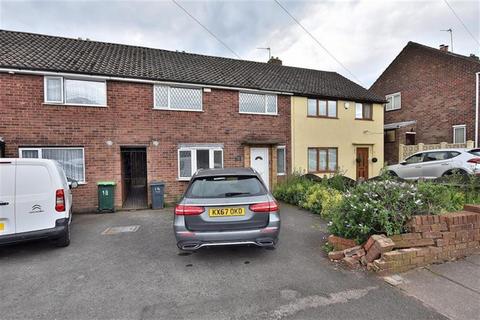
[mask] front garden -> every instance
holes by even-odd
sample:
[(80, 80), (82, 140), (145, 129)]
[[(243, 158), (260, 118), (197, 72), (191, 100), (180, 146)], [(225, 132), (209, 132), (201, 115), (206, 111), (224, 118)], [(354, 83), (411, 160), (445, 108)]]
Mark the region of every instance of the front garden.
[(464, 204), (471, 204), (480, 203), (480, 179), (476, 177), (454, 177), (441, 181), (428, 181), (408, 182), (384, 175), (375, 178), (362, 183), (355, 183), (347, 178), (337, 175), (329, 179), (314, 179), (294, 174), (276, 187), (273, 192), (274, 196), (278, 199), (321, 215), (328, 223), (329, 232), (336, 236), (355, 240), (357, 244), (363, 243), (373, 234), (383, 234), (390, 236), (400, 234), (406, 231), (406, 223), (415, 215), (435, 215), (453, 211), (462, 210)]

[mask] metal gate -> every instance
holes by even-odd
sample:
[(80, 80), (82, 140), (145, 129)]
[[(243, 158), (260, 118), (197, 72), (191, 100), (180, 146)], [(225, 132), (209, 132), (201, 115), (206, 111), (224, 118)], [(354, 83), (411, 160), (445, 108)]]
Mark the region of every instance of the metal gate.
[(146, 148), (130, 147), (122, 147), (121, 150), (122, 174), (122, 184), (123, 204), (123, 208), (130, 209), (146, 208), (148, 206), (147, 199), (147, 169)]

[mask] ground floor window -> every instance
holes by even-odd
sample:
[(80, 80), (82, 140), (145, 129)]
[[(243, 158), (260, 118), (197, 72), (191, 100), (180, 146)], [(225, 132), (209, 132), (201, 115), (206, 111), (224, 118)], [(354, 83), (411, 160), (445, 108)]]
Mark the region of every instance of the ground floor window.
[(466, 125), (456, 125), (454, 126), (453, 127), (453, 143), (457, 144), (461, 144), (466, 143)]
[(21, 158), (35, 158), (56, 160), (64, 170), (67, 177), (75, 180), (81, 183), (85, 183), (85, 168), (84, 147), (36, 147), (34, 148), (19, 148), (19, 154)]
[(338, 149), (331, 147), (327, 147), (323, 148), (308, 148), (308, 172), (314, 173), (335, 172), (338, 167)]
[(286, 147), (284, 146), (278, 146), (276, 152), (277, 150), (277, 175), (285, 175), (286, 173)]
[(179, 179), (182, 180), (189, 180), (194, 173), (199, 169), (218, 168), (223, 168), (223, 149), (216, 147), (181, 147), (178, 151), (178, 157)]
[(386, 130), (384, 134), (384, 138), (385, 142), (395, 142), (396, 140), (396, 130), (394, 129), (390, 129), (392, 130)]

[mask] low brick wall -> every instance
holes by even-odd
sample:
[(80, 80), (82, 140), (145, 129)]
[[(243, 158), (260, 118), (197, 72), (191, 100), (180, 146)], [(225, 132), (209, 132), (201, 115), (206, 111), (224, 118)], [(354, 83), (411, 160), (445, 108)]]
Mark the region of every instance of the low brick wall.
[[(368, 269), (384, 274), (398, 273), (433, 263), (439, 263), (466, 256), (476, 253), (480, 253), (480, 206), (466, 205), (463, 211), (450, 213), (442, 215), (414, 216), (407, 224), (408, 233), (387, 237), (383, 235), (374, 235), (361, 247), (362, 251), (347, 255), (347, 250), (335, 252), (329, 255), (332, 260), (338, 260), (343, 259), (346, 264), (351, 267), (366, 265)], [(357, 262), (352, 261), (352, 256)]]
[(386, 274), (388, 273), (403, 272), (418, 267), (424, 266), (433, 263), (438, 263), (466, 256), (480, 252), (480, 206), (473, 206), (469, 205), (464, 207), (464, 211), (434, 216), (416, 216), (411, 219), (407, 226), (411, 232), (393, 236), (389, 238), (395, 243), (392, 251), (382, 253), (380, 258), (373, 261), (373, 264), (369, 266), (372, 270)]

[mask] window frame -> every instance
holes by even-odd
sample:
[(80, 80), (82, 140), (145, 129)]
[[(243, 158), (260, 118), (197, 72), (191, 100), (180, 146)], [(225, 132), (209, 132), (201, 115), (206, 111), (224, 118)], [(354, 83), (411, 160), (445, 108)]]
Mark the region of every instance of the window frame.
[[(356, 102), (355, 105), (355, 120), (362, 120), (373, 121), (373, 105), (372, 103)], [(365, 105), (369, 105), (370, 107), (370, 117), (367, 118), (365, 115)], [(361, 105), (362, 111), (362, 117), (360, 118), (357, 117), (357, 106), (360, 105)]]
[[(75, 106), (84, 107), (97, 107), (101, 108), (108, 107), (108, 103), (107, 101), (108, 97), (107, 90), (107, 81), (104, 79), (87, 79), (83, 77), (75, 77), (53, 76), (44, 76), (44, 104), (55, 105)], [(64, 83), (66, 79), (71, 80), (91, 82), (98, 82), (104, 84), (105, 98), (105, 104), (93, 104), (71, 103), (66, 103), (66, 92)], [(61, 94), (62, 100), (61, 102), (55, 101), (48, 101), (47, 98), (48, 97), (47, 92), (47, 79), (61, 79)]]
[(278, 169), (278, 163), (277, 166), (276, 170), (277, 172), (277, 176), (282, 176), (286, 175), (287, 171), (286, 163), (287, 165), (286, 156), (286, 146), (282, 145), (283, 146), (277, 146), (276, 149), (277, 155), (276, 153), (277, 159), (277, 163), (278, 161), (278, 151), (279, 149), (283, 149), (284, 150), (283, 165), (284, 170), (283, 172), (279, 172)]
[[(308, 147), (307, 150), (307, 172), (315, 174), (316, 173), (334, 173), (338, 171), (338, 164), (339, 160), (338, 153), (338, 147)], [(310, 150), (316, 150), (316, 170), (314, 171), (310, 171), (308, 163), (309, 159), (308, 155)], [(336, 154), (336, 165), (334, 170), (329, 170), (329, 150), (333, 150), (331, 149), (335, 150)], [(319, 170), (320, 158), (319, 159), (320, 150), (325, 150), (326, 152), (326, 170)]]
[[(153, 95), (153, 109), (156, 110), (180, 111), (193, 112), (203, 112), (203, 95), (204, 91), (202, 87), (186, 86), (179, 85), (177, 86), (168, 85), (160, 83), (156, 83), (152, 85)], [(200, 103), (200, 109), (189, 109), (175, 108), (171, 108), (171, 90), (172, 88), (181, 89), (190, 89), (199, 90), (201, 94)], [(161, 107), (156, 105), (156, 98), (157, 94), (155, 88), (157, 87), (165, 87), (168, 89), (167, 92), (167, 101), (168, 106), (166, 107)]]
[[(385, 111), (391, 111), (400, 110), (401, 108), (402, 103), (401, 92), (397, 92), (395, 93), (389, 94), (385, 96), (387, 101), (388, 101), (388, 98), (392, 98), (392, 104), (390, 105), (394, 106), (392, 108), (388, 108), (388, 103), (385, 104)], [(394, 104), (395, 96), (399, 96), (399, 98), (400, 102), (398, 107), (394, 107), (396, 106)]]
[[(217, 147), (200, 146), (198, 147), (181, 147), (177, 149), (177, 177), (178, 181), (190, 181), (191, 177), (198, 171), (197, 164), (197, 150), (209, 150), (209, 167), (210, 169), (214, 168), (214, 151), (221, 151), (221, 160), (222, 168), (224, 168), (224, 152), (223, 148)], [(180, 151), (189, 151), (191, 156), (191, 176), (187, 177), (185, 176), (181, 176), (180, 167)]]
[[(279, 115), (278, 110), (278, 95), (276, 94), (271, 93), (255, 92), (242, 91), (238, 91), (238, 108), (239, 114), (249, 114), (262, 115), (277, 116)], [(264, 108), (265, 112), (249, 112), (241, 111), (240, 106), (240, 96), (241, 94), (245, 94), (260, 95), (264, 96)], [(275, 98), (275, 105), (276, 109), (275, 113), (269, 112), (266, 111), (268, 110), (267, 103), (267, 96), (274, 96)]]
[[(397, 138), (396, 140), (397, 134), (397, 130), (395, 129), (388, 129), (384, 131), (384, 142), (387, 143), (392, 143), (396, 142)], [(388, 141), (388, 134), (389, 132), (393, 132), (393, 139), (392, 141)]]
[(85, 148), (83, 147), (64, 147), (52, 146), (54, 147), (46, 146), (43, 146), (39, 147), (19, 147), (18, 150), (19, 154), (19, 158), (23, 158), (23, 154), (22, 156), (23, 151), (37, 151), (38, 153), (38, 158), (36, 159), (44, 159), (42, 155), (42, 150), (45, 149), (59, 149), (63, 150), (68, 149), (75, 149), (80, 150), (82, 151), (83, 167), (83, 180), (81, 181), (77, 181), (78, 184), (83, 185), (87, 184), (86, 177), (85, 153)]
[[(453, 139), (452, 143), (455, 144), (465, 144), (467, 140), (467, 137), (466, 124), (462, 124), (460, 125), (454, 125), (452, 126), (453, 132)], [(456, 138), (456, 129), (461, 129), (459, 128), (463, 128), (463, 142), (455, 142)]]
[[(339, 119), (338, 118), (338, 100), (321, 99), (315, 98), (307, 98), (307, 117), (316, 118)], [(316, 115), (309, 115), (308, 112), (308, 100), (315, 100), (316, 102)], [(328, 108), (328, 104), (329, 100), (331, 102), (335, 102), (335, 115), (334, 117), (328, 116), (329, 106)], [(321, 115), (320, 112), (320, 101), (322, 101), (326, 103), (326, 115)]]

